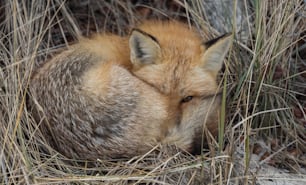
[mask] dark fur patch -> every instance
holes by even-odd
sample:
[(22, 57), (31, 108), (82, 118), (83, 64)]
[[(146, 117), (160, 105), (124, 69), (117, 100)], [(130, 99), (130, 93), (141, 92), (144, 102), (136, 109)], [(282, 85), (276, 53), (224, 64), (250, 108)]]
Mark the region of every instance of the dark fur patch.
[(142, 59), (145, 54), (142, 49), (140, 45), (140, 43), (139, 38), (136, 37), (134, 41), (135, 41), (135, 45), (136, 57)]
[(132, 33), (134, 31), (140, 32), (142, 34), (150, 38), (154, 41), (159, 44), (158, 40), (153, 36), (139, 29), (135, 28), (133, 28), (131, 32)]
[(228, 33), (224, 34), (218, 37), (208, 41), (202, 44), (207, 48), (208, 48), (215, 44), (217, 41), (232, 34), (233, 33)]

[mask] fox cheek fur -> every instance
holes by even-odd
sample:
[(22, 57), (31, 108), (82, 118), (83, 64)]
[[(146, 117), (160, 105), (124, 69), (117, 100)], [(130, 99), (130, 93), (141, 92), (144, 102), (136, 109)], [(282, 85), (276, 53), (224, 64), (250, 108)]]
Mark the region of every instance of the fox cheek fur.
[(112, 158), (131, 157), (145, 153), (157, 144), (174, 144), (181, 148), (189, 151), (193, 150), (193, 146), (199, 147), (205, 127), (212, 132), (212, 136), (217, 133), (220, 104), (220, 96), (215, 96), (218, 90), (216, 78), (232, 42), (232, 35), (226, 35), (203, 44), (199, 35), (195, 30), (182, 23), (174, 22), (148, 21), (133, 30), (129, 37), (121, 37), (111, 34), (98, 35), (92, 39), (84, 39), (55, 57), (37, 70), (33, 76), (29, 87), (33, 97), (33, 104), (37, 105), (35, 116), (38, 122), (43, 121), (40, 127), (49, 143), (60, 152), (69, 157), (73, 158), (94, 160), (98, 158)]

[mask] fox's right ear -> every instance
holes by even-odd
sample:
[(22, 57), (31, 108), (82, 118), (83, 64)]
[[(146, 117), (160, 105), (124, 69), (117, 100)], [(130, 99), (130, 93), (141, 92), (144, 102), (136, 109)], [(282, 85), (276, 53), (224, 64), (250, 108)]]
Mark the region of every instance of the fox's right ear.
[(146, 65), (159, 63), (159, 62), (161, 55), (161, 49), (159, 44), (157, 40), (152, 36), (138, 29), (133, 29), (130, 36), (129, 40), (130, 54), (130, 59), (132, 63), (135, 67), (140, 67)]
[(203, 67), (207, 70), (211, 71), (212, 73), (217, 74), (218, 72), (222, 67), (223, 61), (233, 41), (233, 36), (230, 32), (230, 34), (226, 34), (220, 37), (214, 39), (207, 42), (202, 45), (202, 53), (203, 51), (202, 58), (202, 67)]

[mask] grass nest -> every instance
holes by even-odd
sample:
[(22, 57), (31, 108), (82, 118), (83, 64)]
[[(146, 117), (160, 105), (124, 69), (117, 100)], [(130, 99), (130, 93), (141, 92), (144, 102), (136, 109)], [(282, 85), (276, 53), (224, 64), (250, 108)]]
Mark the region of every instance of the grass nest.
[[(206, 184), (247, 183), (256, 182), (256, 174), (250, 171), (251, 156), (255, 154), (260, 155), (260, 164), (267, 163), (278, 168), (285, 168), (294, 173), (305, 173), (306, 159), (306, 28), (306, 2), (301, 0), (249, 1), (208, 1), (204, 0), (188, 1), (179, 0), (159, 1), (152, 0), (112, 1), (81, 1), (77, 0), (65, 1), (59, 0), (41, 1), (35, 0), (27, 1), (23, 0), (17, 1), (0, 0), (0, 184)], [(92, 162), (67, 159), (49, 146), (38, 128), (40, 123), (35, 122), (27, 107), (27, 89), (31, 74), (35, 68), (81, 37), (87, 37), (97, 32), (112, 32), (121, 35), (126, 35), (131, 27), (142, 19), (176, 19), (195, 26), (200, 30), (204, 27), (209, 28), (211, 38), (227, 32), (235, 32), (235, 41), (220, 77), (220, 83), (223, 87), (222, 118), (218, 138), (210, 142), (208, 151), (199, 156), (193, 156), (172, 146), (157, 146), (143, 156), (136, 156), (132, 159), (110, 160), (99, 160)], [(242, 146), (242, 154), (240, 158), (236, 149)]]

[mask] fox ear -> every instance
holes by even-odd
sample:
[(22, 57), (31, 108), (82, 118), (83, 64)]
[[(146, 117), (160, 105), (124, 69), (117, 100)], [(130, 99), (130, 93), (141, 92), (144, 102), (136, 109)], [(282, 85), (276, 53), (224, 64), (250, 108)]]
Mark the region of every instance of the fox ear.
[(154, 64), (158, 63), (161, 55), (161, 49), (159, 44), (157, 40), (152, 36), (138, 29), (134, 29), (131, 33), (129, 40), (130, 54), (130, 59), (133, 65), (137, 67), (139, 67), (150, 64)]
[(232, 43), (232, 34), (226, 34), (222, 36), (214, 39), (207, 42), (202, 45), (202, 49), (203, 53), (201, 61), (202, 59), (203, 68), (207, 69), (215, 74), (217, 74), (220, 69), (222, 68), (223, 62), (224, 59)]

